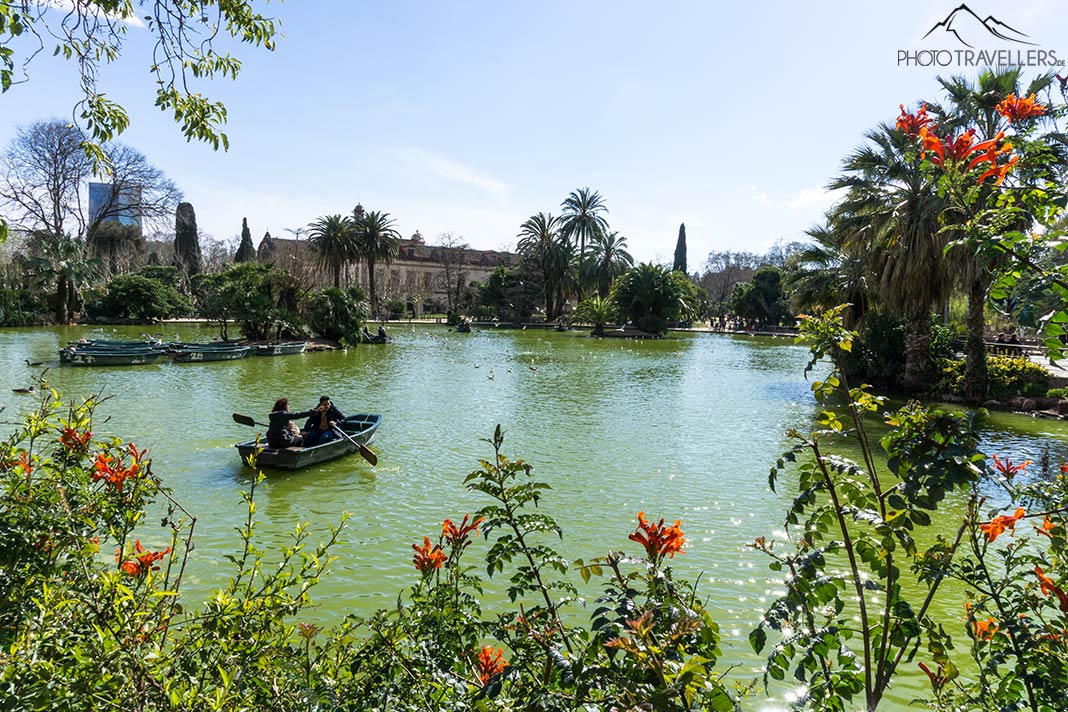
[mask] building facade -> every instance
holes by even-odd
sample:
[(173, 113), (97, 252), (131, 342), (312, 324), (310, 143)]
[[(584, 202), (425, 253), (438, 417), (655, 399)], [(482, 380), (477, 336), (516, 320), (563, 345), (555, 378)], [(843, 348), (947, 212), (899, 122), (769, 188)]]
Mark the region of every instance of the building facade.
[(142, 186), (135, 184), (117, 184), (97, 182), (89, 182), (89, 209), (90, 223), (95, 223), (105, 213), (104, 222), (118, 222), (124, 225), (142, 226), (142, 216), (140, 208), (142, 204)]
[[(418, 231), (411, 238), (401, 239), (397, 258), (387, 264), (375, 264), (376, 291), (380, 303), (395, 301), (404, 302), (408, 310), (418, 315), (428, 312), (448, 310), (457, 293), (474, 281), (485, 282), (498, 265), (509, 267), (518, 263), (518, 255), (508, 252), (426, 244)], [(268, 234), (262, 240), (257, 251), (257, 261), (271, 262), (293, 273), (314, 287), (334, 286), (333, 272), (321, 265), (307, 240), (273, 238)], [(358, 286), (368, 289), (367, 264), (361, 263), (346, 267), (341, 276), (341, 286)]]

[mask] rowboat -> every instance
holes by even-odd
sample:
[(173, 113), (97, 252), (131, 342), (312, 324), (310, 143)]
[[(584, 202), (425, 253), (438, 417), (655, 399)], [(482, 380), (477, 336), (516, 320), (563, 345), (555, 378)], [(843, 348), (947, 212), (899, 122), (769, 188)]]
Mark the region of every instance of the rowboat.
[(261, 356), (269, 356), (286, 355), (303, 353), (306, 347), (307, 343), (303, 341), (290, 342), (275, 344), (264, 344), (256, 347), (256, 355)]
[(228, 347), (214, 346), (209, 346), (198, 348), (188, 347), (170, 350), (169, 352), (175, 362), (198, 362), (232, 360), (244, 358), (251, 353), (253, 347), (233, 345)]
[(155, 348), (165, 346), (160, 340), (152, 338), (152, 339), (129, 341), (120, 341), (108, 339), (84, 339), (68, 342), (68, 347), (77, 348), (101, 348), (122, 349), (143, 347), (150, 348)]
[(130, 341), (114, 341), (101, 339), (72, 342), (59, 351), (60, 361), (64, 364), (79, 366), (98, 366), (141, 365), (155, 362), (163, 352), (165, 347), (161, 342), (154, 340)]
[(77, 366), (106, 366), (139, 365), (154, 363), (164, 352), (160, 349), (116, 350), (73, 349), (69, 348), (60, 351), (61, 363)]
[[(268, 447), (265, 442), (249, 441), (234, 445), (247, 465), (251, 456), (255, 455), (255, 467), (295, 470), (348, 455), (357, 452), (358, 448), (345, 438), (339, 438), (310, 447), (291, 447), (279, 449)], [(383, 416), (376, 414), (360, 414), (347, 417), (339, 426), (355, 441), (363, 445), (368, 445), (373, 441)]]

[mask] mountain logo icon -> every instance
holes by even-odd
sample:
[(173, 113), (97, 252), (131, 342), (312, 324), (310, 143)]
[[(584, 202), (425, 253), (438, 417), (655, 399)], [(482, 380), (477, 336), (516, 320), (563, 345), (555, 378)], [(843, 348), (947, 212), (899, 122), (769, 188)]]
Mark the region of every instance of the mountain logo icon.
[(938, 31), (944, 32), (952, 35), (966, 47), (973, 48), (973, 44), (964, 38), (973, 39), (977, 36), (983, 37), (983, 31), (1000, 40), (1029, 45), (1036, 44), (1027, 40), (1028, 35), (1017, 30), (990, 15), (982, 19), (966, 5), (962, 3), (948, 14), (945, 19), (935, 24), (922, 38), (925, 39)]

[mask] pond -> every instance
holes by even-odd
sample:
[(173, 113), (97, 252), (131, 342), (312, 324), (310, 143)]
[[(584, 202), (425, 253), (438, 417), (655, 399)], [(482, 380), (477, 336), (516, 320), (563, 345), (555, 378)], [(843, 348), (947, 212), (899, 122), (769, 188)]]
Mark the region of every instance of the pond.
[[(324, 353), (201, 364), (171, 364), (114, 368), (59, 367), (55, 351), (68, 340), (102, 334), (87, 327), (0, 330), (0, 400), (5, 424), (33, 405), (32, 397), (11, 393), (44, 367), (29, 368), (24, 361), (46, 361), (48, 381), (68, 397), (100, 391), (111, 398), (100, 408), (96, 432), (120, 436), (150, 450), (154, 471), (198, 520), (190, 591), (192, 604), (220, 582), (245, 512), (239, 495), (253, 480), (232, 446), (257, 432), (232, 422), (234, 411), (263, 420), (275, 399), (288, 396), (294, 409), (313, 408), (320, 395), (329, 395), (345, 413), (380, 412), (385, 418), (373, 447), (380, 460), (375, 469), (356, 456), (294, 473), (271, 474), (257, 493), (260, 543), (275, 550), (296, 523), (311, 522), (315, 542), (347, 511), (354, 515), (335, 552), (339, 559), (315, 596), (324, 620), (390, 605), (415, 581), (411, 545), (425, 535), (436, 538), (444, 517), (456, 519), (488, 502), (464, 489), (463, 478), (493, 452), (485, 441), (499, 422), (505, 431), (504, 454), (533, 464), (535, 478), (551, 484), (542, 507), (562, 525), (564, 540), (555, 544), (569, 559), (596, 557), (609, 549), (637, 551), (627, 538), (641, 509), (651, 518), (680, 519), (687, 539), (686, 553), (671, 562), (677, 578), (696, 579), (723, 631), (726, 663), (737, 665), (736, 678), (756, 676), (760, 663), (746, 639), (779, 585), (774, 575), (745, 544), (780, 529), (791, 488), (785, 481), (778, 497), (767, 488), (768, 468), (787, 445), (784, 430), (812, 428), (816, 407), (802, 373), (809, 352), (791, 341), (688, 333), (657, 341), (592, 340), (582, 332), (484, 329), (461, 335), (437, 326), (394, 325), (395, 344)], [(1045, 451), (1057, 463), (1068, 448), (1068, 426), (999, 413), (985, 422), (987, 450), (1038, 461)], [(206, 328), (166, 326), (165, 340), (204, 340), (215, 335)], [(902, 708), (926, 687), (910, 676), (892, 696)], [(107, 327), (106, 337), (136, 339), (143, 329)], [(140, 539), (163, 546), (165, 532), (147, 526)], [(747, 709), (777, 709), (776, 703), (760, 696)], [(961, 618), (959, 606), (942, 612), (949, 622)]]

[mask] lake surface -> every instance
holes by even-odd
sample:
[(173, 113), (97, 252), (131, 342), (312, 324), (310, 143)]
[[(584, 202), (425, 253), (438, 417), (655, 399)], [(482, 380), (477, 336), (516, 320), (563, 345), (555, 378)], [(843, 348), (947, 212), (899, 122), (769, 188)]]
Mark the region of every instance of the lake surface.
[[(760, 663), (745, 639), (779, 586), (776, 577), (744, 545), (780, 529), (791, 487), (785, 479), (777, 497), (767, 489), (767, 470), (786, 445), (786, 428), (812, 429), (816, 407), (802, 373), (809, 352), (789, 341), (694, 333), (657, 341), (592, 340), (580, 332), (482, 330), (460, 335), (441, 327), (400, 325), (391, 328), (397, 343), (335, 352), (202, 364), (171, 364), (114, 368), (59, 367), (55, 351), (68, 340), (102, 334), (87, 327), (0, 330), (0, 417), (6, 425), (35, 403), (31, 397), (11, 393), (42, 369), (25, 366), (24, 359), (47, 361), (49, 382), (69, 397), (101, 391), (112, 398), (98, 410), (97, 434), (118, 435), (150, 450), (154, 471), (198, 520), (189, 603), (195, 603), (226, 574), (224, 556), (236, 550), (244, 509), (239, 494), (252, 480), (232, 445), (258, 432), (232, 422), (231, 412), (246, 413), (263, 421), (276, 398), (289, 397), (293, 410), (314, 407), (320, 395), (329, 395), (345, 413), (378, 412), (385, 417), (373, 448), (380, 459), (375, 469), (356, 456), (295, 473), (272, 474), (257, 493), (260, 545), (275, 549), (298, 522), (311, 522), (315, 542), (347, 511), (354, 515), (335, 552), (340, 557), (315, 596), (324, 621), (350, 611), (363, 614), (390, 604), (416, 580), (410, 545), (426, 535), (435, 540), (444, 518), (458, 519), (488, 502), (463, 488), (463, 478), (493, 451), (485, 441), (499, 422), (505, 431), (504, 454), (533, 464), (535, 478), (552, 484), (542, 507), (560, 523), (566, 538), (554, 544), (570, 559), (595, 557), (610, 549), (638, 552), (628, 538), (640, 509), (651, 519), (680, 519), (688, 545), (672, 563), (677, 578), (696, 579), (723, 631), (726, 662), (738, 665), (736, 677), (756, 676)], [(1068, 428), (1062, 423), (996, 413), (986, 422), (986, 450), (1038, 461), (1046, 451), (1056, 464), (1068, 450)], [(206, 328), (168, 326), (163, 339), (206, 340), (215, 334)], [(902, 703), (927, 691), (919, 676), (902, 681), (893, 697)], [(165, 531), (148, 526), (139, 536), (145, 544), (163, 545)], [(143, 328), (107, 328), (104, 336), (137, 339)], [(746, 709), (777, 710), (778, 704), (761, 696), (746, 704)], [(962, 617), (961, 607), (943, 611), (949, 622)], [(484, 544), (469, 551), (471, 564), (486, 550)]]

